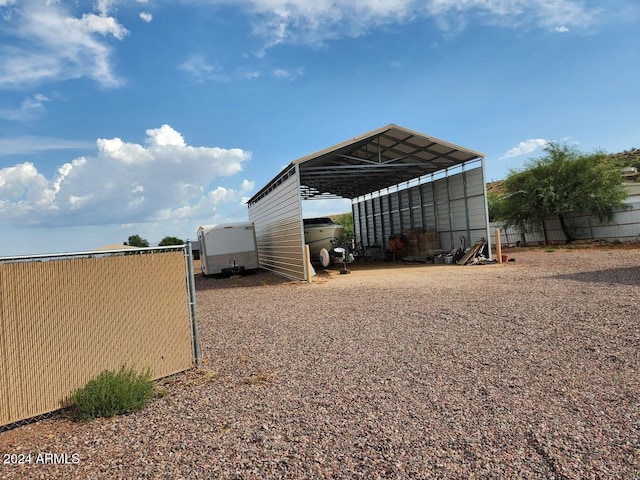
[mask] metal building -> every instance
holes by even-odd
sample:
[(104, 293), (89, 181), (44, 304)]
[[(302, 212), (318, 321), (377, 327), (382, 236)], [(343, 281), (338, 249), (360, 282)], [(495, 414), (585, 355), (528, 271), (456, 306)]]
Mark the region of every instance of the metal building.
[(394, 124), (390, 124), (342, 143), (293, 161), (248, 201), (249, 219), (255, 224), (260, 266), (293, 279), (307, 280), (309, 276), (304, 255), (304, 231), (301, 201), (311, 199), (344, 198), (351, 200), (356, 240), (364, 246), (383, 245), (391, 234), (417, 229), (436, 232), (440, 248), (452, 248), (463, 236), (467, 246), (483, 237), (490, 242), (484, 170), (484, 154), (455, 145)]

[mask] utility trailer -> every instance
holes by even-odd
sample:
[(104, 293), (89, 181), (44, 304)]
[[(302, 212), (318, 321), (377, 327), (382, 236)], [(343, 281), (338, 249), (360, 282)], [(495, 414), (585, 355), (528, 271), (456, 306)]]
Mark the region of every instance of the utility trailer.
[(200, 254), (201, 268), (203, 275), (232, 275), (252, 271), (259, 267), (254, 223), (246, 222), (240, 223), (233, 223), (202, 226), (198, 229), (198, 239)]

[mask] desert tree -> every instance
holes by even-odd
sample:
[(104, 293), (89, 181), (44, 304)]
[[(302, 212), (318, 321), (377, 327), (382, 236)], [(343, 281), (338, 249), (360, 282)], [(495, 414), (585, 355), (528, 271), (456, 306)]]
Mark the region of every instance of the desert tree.
[(160, 241), (159, 246), (185, 245), (185, 241), (179, 238), (170, 236), (166, 236)]
[(133, 246), (138, 247), (149, 247), (149, 242), (145, 239), (136, 234), (134, 235), (129, 236), (127, 242), (124, 242), (125, 245)]
[(611, 218), (615, 209), (628, 207), (625, 202), (627, 195), (619, 168), (607, 160), (607, 155), (599, 150), (589, 154), (582, 153), (575, 148), (564, 144), (549, 143), (544, 149), (546, 155), (526, 162), (524, 170), (511, 170), (504, 183), (506, 192), (500, 200), (501, 205), (496, 210), (503, 224), (519, 227), (528, 226), (544, 226), (544, 219), (557, 218), (567, 242), (572, 242), (576, 238), (566, 218), (571, 213), (586, 213), (597, 217), (602, 221)]

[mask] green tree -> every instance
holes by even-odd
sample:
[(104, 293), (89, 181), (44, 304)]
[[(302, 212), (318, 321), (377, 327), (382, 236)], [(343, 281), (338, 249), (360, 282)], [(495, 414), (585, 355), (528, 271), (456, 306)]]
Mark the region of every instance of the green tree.
[(625, 201), (627, 194), (623, 186), (620, 170), (607, 161), (607, 155), (599, 151), (589, 154), (585, 154), (570, 146), (551, 143), (544, 148), (547, 155), (528, 161), (524, 170), (510, 172), (505, 182), (506, 193), (501, 199), (501, 205), (498, 210), (501, 221), (505, 224), (519, 227), (544, 225), (544, 220), (553, 217), (558, 218), (567, 243), (576, 240), (566, 217), (570, 212), (587, 213), (598, 217), (601, 221), (612, 217), (614, 209), (628, 207)]
[(331, 217), (334, 222), (340, 224), (344, 227), (343, 233), (340, 239), (338, 239), (339, 245), (347, 245), (350, 241), (354, 234), (354, 225), (352, 213), (348, 212), (349, 213), (344, 213), (335, 215)]
[(332, 218), (333, 221), (343, 226), (345, 234), (350, 233), (348, 234), (353, 235), (354, 230), (353, 221), (353, 217), (351, 212), (347, 212), (349, 213), (345, 213), (334, 215)]
[(149, 243), (148, 240), (141, 238), (139, 235), (135, 234), (137, 235), (132, 235), (128, 237), (128, 241), (123, 243), (126, 245), (138, 247), (149, 247)]
[(185, 245), (183, 244), (185, 243), (183, 240), (176, 237), (166, 236), (168, 237), (165, 237), (160, 241), (159, 246)]
[(504, 216), (502, 210), (504, 205), (501, 198), (500, 194), (493, 192), (488, 192), (487, 197), (489, 220), (491, 222), (495, 222), (499, 220)]

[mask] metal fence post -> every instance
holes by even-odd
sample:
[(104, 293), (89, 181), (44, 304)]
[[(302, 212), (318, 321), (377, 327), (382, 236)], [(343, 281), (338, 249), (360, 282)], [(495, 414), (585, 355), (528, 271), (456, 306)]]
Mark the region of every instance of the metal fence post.
[(201, 360), (200, 341), (198, 328), (196, 304), (195, 284), (192, 249), (190, 240), (186, 240), (185, 260), (187, 264), (187, 278), (189, 302), (190, 317), (193, 341), (193, 351), (196, 367), (200, 369)]

